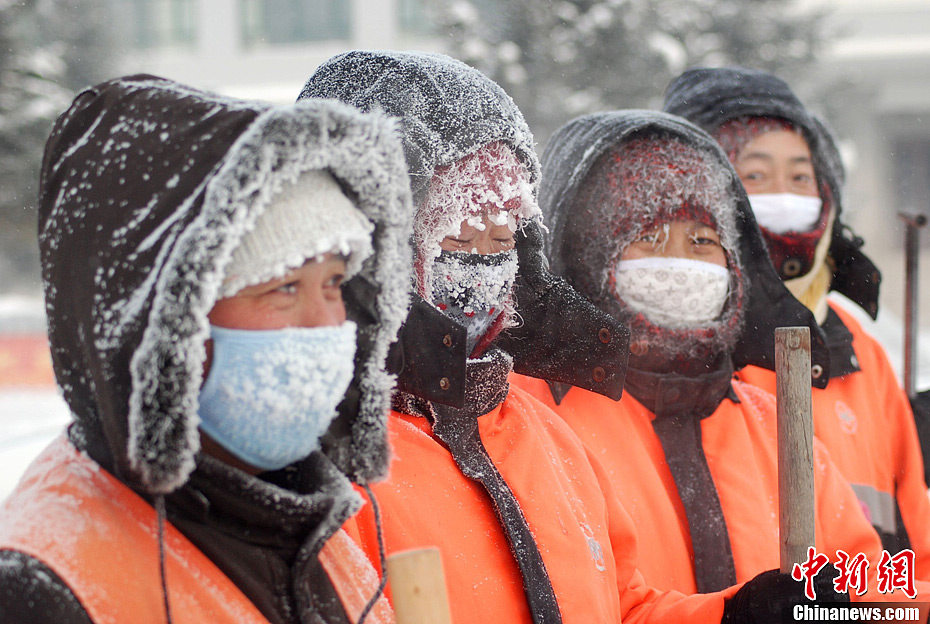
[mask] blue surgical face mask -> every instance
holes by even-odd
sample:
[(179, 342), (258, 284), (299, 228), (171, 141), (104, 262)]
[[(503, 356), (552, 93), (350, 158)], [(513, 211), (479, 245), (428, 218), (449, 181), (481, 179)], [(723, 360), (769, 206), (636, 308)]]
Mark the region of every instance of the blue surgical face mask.
[(268, 330), (246, 330), (211, 327), (213, 350), (211, 367), (199, 397), (200, 428), (225, 449), (246, 463), (262, 470), (276, 470), (305, 457), (320, 447), (320, 438), (336, 415), (336, 408), (343, 398), (353, 375), (356, 343), (356, 325), (347, 321), (338, 326)]

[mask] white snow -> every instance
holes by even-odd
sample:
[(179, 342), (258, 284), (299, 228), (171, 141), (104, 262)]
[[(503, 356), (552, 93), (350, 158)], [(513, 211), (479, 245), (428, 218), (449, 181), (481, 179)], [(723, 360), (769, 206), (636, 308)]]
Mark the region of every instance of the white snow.
[(70, 420), (70, 411), (56, 388), (0, 388), (0, 499), (6, 498), (12, 490), (31, 461), (56, 437), (63, 431), (65, 426)]

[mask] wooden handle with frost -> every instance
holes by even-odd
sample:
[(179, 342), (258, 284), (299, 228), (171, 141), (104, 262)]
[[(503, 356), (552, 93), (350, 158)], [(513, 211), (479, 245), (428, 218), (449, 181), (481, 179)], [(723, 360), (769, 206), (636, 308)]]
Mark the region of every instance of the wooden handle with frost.
[(451, 624), (451, 620), (445, 579), (439, 548), (425, 548), (396, 553), (387, 558), (387, 572), (390, 585), (393, 605), (397, 624)]
[(775, 329), (775, 361), (777, 414), (780, 547), (780, 572), (790, 574), (794, 564), (806, 562), (808, 547), (815, 545), (813, 450), (813, 430), (811, 396), (811, 350), (810, 331), (808, 327), (781, 327)]

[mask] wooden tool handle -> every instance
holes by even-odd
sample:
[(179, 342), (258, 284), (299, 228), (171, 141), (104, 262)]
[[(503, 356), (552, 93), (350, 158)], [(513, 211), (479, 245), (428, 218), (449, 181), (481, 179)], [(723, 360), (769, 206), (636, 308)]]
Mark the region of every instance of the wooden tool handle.
[(446, 585), (439, 548), (425, 548), (396, 553), (387, 558), (387, 572), (391, 588), (392, 600), (397, 624), (451, 624)]
[(775, 356), (778, 447), (780, 550), (780, 571), (790, 574), (794, 564), (806, 562), (808, 547), (815, 545), (813, 451), (813, 430), (811, 396), (811, 352), (810, 331), (808, 327), (781, 327), (775, 329)]

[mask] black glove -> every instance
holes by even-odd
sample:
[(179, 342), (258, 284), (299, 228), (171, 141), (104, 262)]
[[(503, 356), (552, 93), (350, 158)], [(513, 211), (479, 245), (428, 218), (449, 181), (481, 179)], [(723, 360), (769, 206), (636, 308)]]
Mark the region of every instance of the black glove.
[(778, 624), (795, 621), (793, 610), (796, 605), (829, 603), (833, 604), (849, 602), (848, 594), (837, 593), (833, 585), (834, 569), (823, 569), (814, 579), (816, 601), (809, 601), (804, 594), (805, 582), (795, 580), (788, 574), (783, 574), (776, 570), (770, 570), (760, 574), (746, 583), (733, 597), (726, 601), (721, 624)]

